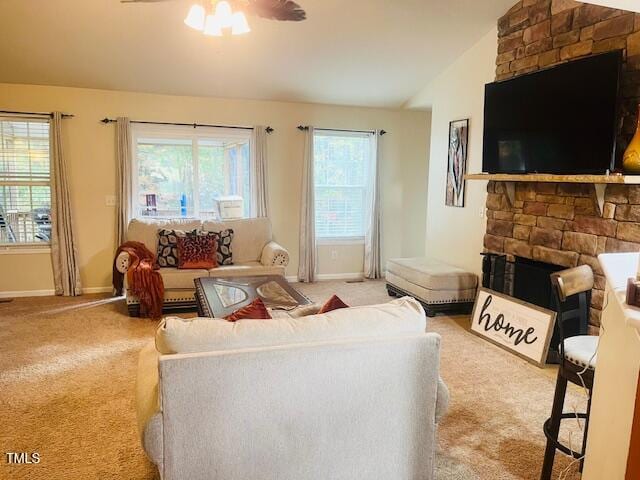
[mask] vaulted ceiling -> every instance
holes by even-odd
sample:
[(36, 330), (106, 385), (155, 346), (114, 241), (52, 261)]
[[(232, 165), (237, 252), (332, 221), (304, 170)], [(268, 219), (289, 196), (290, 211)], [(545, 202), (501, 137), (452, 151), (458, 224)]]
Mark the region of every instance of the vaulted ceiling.
[(245, 36), (207, 37), (186, 27), (182, 21), (193, 1), (175, 0), (162, 3), (122, 4), (117, 0), (1, 0), (0, 8), (0, 82), (68, 86), (171, 94), (290, 101), (385, 107), (399, 107), (490, 29), (514, 1), (506, 0), (298, 0), (307, 12), (308, 20), (300, 23), (276, 22), (254, 18), (249, 19), (253, 31)]

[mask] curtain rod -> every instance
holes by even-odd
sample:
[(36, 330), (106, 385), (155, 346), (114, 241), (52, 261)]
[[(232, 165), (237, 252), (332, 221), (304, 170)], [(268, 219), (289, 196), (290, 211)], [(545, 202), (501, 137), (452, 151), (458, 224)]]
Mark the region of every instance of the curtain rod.
[[(223, 128), (235, 129), (248, 130), (254, 130), (254, 127), (233, 126), (225, 125), (200, 124), (196, 123), (182, 123), (166, 122), (144, 121), (137, 121), (133, 120), (129, 123), (144, 124), (159, 125), (182, 126), (189, 126), (195, 128), (200, 127)], [(114, 123), (118, 121), (114, 119), (105, 118), (100, 121), (105, 124)], [(264, 130), (269, 134), (274, 132), (274, 128), (267, 126)]]
[[(34, 115), (54, 117), (52, 112), (33, 112), (11, 111), (6, 111), (2, 110), (1, 109), (0, 114), (19, 115)], [(73, 118), (74, 114), (62, 113), (62, 117), (65, 118)]]
[[(371, 130), (357, 130), (341, 129), (319, 128), (315, 128), (315, 130), (322, 131), (332, 131), (341, 132), (358, 133), (362, 133), (375, 134), (378, 132)], [(302, 131), (308, 130), (310, 126), (299, 125), (297, 128)], [(384, 130), (380, 130), (380, 135), (382, 136), (388, 133), (388, 132)]]

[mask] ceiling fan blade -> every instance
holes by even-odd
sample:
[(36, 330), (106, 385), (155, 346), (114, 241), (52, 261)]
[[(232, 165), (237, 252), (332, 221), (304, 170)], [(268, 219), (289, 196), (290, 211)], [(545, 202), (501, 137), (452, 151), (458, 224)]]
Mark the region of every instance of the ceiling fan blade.
[(247, 13), (268, 19), (282, 21), (302, 21), (306, 19), (306, 12), (295, 2), (291, 0), (248, 0)]

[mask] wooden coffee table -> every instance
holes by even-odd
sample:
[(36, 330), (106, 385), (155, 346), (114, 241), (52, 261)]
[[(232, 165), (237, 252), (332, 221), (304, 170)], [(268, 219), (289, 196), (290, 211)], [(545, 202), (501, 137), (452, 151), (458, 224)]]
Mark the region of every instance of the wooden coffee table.
[(261, 298), (268, 308), (282, 310), (291, 310), (304, 305), (308, 305), (312, 303), (308, 298), (295, 289), (291, 285), (283, 276), (275, 275), (265, 276), (214, 278), (207, 277), (195, 279), (195, 296), (199, 317), (224, 318), (237, 310), (249, 304), (257, 298)]

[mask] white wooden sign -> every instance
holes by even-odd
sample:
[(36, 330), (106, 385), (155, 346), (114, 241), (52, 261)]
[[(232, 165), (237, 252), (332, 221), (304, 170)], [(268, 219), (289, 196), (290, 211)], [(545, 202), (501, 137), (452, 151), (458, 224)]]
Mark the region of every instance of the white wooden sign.
[(545, 365), (557, 313), (481, 287), (478, 292), (473, 312), (471, 328), (472, 332), (499, 346), (504, 348), (527, 360), (540, 366)]

